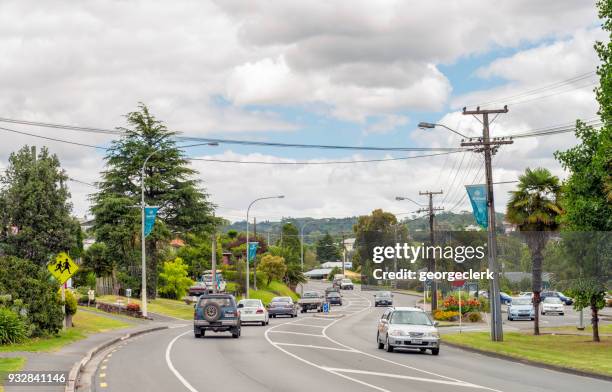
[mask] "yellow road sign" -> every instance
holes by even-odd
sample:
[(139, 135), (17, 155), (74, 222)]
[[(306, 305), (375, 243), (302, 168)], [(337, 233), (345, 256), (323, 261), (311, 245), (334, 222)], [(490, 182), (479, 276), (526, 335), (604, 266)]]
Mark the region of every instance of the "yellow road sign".
[(78, 269), (78, 267), (73, 261), (67, 253), (62, 252), (57, 255), (55, 259), (49, 263), (47, 267), (50, 272), (60, 283), (60, 284), (64, 284)]

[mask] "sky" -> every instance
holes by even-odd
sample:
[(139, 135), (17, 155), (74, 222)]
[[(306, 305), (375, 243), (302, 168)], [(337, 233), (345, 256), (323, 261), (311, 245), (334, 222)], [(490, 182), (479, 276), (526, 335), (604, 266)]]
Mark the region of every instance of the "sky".
[[(483, 127), (475, 118), (461, 114), (462, 107), (510, 108), (492, 123), (491, 136), (502, 136), (597, 117), (597, 104), (593, 90), (597, 80), (594, 41), (608, 39), (601, 31), (594, 2), (582, 0), (499, 1), (471, 0), (408, 1), (400, 0), (293, 1), (279, 0), (107, 1), (55, 1), (3, 0), (0, 7), (0, 117), (110, 129), (126, 125), (124, 116), (143, 101), (157, 118), (182, 136), (292, 143), (360, 146), (458, 148), (462, 138), (443, 128), (421, 130), (416, 126), (421, 120), (443, 124), (468, 136), (480, 135)], [(361, 163), (345, 162), (406, 157), (428, 153), (286, 148), (224, 144), (185, 149), (187, 156), (204, 159), (275, 163), (307, 162), (311, 165), (234, 163), (192, 160), (202, 186), (217, 206), (217, 214), (233, 221), (245, 219), (247, 205), (256, 198), (283, 194), (285, 199), (258, 202), (251, 212), (259, 221), (295, 217), (341, 217), (367, 214), (377, 208), (407, 216), (421, 206), (409, 201), (397, 202), (394, 196), (404, 196), (425, 204), (418, 191), (443, 190), (444, 194), (435, 198), (435, 204), (453, 212), (470, 209), (463, 185), (484, 182), (483, 154), (467, 152), (418, 158)], [(9, 154), (25, 145), (47, 145), (60, 159), (71, 180), (70, 186), (74, 215), (88, 215), (88, 196), (96, 189), (82, 183), (95, 183), (104, 167), (104, 151), (0, 131), (0, 170), (6, 167)], [(494, 182), (516, 181), (526, 167), (545, 167), (563, 179), (567, 175), (552, 154), (577, 144), (572, 132), (541, 137), (517, 139), (514, 144), (502, 147), (493, 158)], [(2, 123), (0, 127), (106, 147), (114, 136)], [(495, 185), (496, 210), (503, 211), (513, 183)]]

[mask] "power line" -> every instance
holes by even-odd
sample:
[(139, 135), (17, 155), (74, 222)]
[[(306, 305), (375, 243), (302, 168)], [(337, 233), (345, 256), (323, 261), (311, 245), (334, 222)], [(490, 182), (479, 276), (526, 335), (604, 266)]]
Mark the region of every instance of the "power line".
[(2, 127), (0, 127), (0, 130), (17, 134), (20, 134), (33, 137), (69, 144), (85, 147), (94, 148), (96, 149), (107, 150), (105, 147), (98, 146), (75, 142), (62, 139), (55, 138), (38, 135), (25, 132)]

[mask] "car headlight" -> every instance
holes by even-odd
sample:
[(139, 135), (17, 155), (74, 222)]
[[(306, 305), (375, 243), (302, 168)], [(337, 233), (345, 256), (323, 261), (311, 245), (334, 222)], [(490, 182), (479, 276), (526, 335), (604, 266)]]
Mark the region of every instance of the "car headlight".
[(430, 333), (425, 333), (424, 336), (426, 337), (435, 338), (439, 338), (439, 333), (437, 332), (428, 332)]
[(390, 336), (404, 336), (407, 334), (402, 330), (390, 330), (389, 333)]

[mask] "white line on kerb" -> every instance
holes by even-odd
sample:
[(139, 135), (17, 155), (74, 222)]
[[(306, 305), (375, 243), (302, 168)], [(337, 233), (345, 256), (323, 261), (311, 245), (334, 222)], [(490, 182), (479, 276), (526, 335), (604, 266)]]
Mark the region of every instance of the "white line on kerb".
[(174, 367), (170, 357), (171, 350), (175, 342), (182, 336), (192, 332), (193, 331), (189, 330), (176, 336), (168, 345), (165, 354), (165, 359), (168, 367), (177, 378), (189, 391), (194, 392), (198, 392), (198, 390), (193, 387)]

